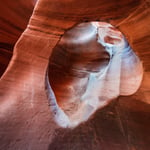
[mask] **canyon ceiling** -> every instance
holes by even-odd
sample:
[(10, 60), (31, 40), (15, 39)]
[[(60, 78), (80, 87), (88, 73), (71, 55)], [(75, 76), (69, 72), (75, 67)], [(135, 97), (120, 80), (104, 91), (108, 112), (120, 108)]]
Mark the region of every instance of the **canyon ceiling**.
[[(120, 1), (114, 0), (84, 0), (80, 1), (76, 0), (37, 0), (18, 0), (14, 1), (6, 0), (1, 0), (0, 11), (0, 96), (0, 149), (5, 150), (89, 150), (149, 150), (150, 148), (150, 86), (150, 40), (150, 4), (149, 0), (124, 0)], [(120, 96), (101, 109), (97, 110), (95, 114), (86, 122), (73, 129), (68, 128), (64, 129), (60, 128), (55, 122), (51, 111), (50, 110), (45, 88), (45, 78), (48, 65), (51, 57), (52, 51), (66, 31), (80, 23), (90, 21), (104, 21), (110, 23), (124, 34), (130, 45), (143, 64), (144, 71), (143, 80), (140, 87), (137, 92), (130, 96)]]

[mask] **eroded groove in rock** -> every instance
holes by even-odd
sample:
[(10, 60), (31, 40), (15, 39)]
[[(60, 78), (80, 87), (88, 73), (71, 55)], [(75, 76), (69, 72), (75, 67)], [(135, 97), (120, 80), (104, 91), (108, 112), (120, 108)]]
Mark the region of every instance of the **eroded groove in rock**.
[(142, 78), (143, 74), (143, 70), (142, 65), (139, 59), (130, 47), (128, 43), (122, 33), (109, 24), (104, 22), (89, 22), (80, 24), (68, 31), (64, 34), (60, 41), (53, 50), (52, 56), (50, 57), (49, 72), (49, 82), (47, 78), (46, 81), (48, 98), (50, 102), (50, 107), (54, 115), (55, 120), (60, 126), (65, 127), (74, 127), (87, 120), (93, 115), (96, 110), (105, 106), (111, 101), (116, 98), (120, 95), (130, 95), (137, 91), (140, 85)]

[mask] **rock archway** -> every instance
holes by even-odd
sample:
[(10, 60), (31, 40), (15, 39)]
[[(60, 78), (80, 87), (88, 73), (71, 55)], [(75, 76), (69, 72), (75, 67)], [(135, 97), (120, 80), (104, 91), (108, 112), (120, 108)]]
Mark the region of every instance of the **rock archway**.
[[(8, 66), (0, 80), (0, 136), (1, 138), (0, 143), (1, 149), (40, 149), (64, 149), (64, 150), (71, 149), (107, 149), (111, 150), (118, 149), (125, 149), (149, 150), (149, 117), (150, 113), (149, 104), (149, 62), (150, 52), (148, 51), (149, 47), (149, 28), (148, 24), (149, 20), (149, 1), (139, 0), (116, 1), (114, 0), (109, 1), (103, 0), (99, 1), (87, 0), (80, 1), (74, 0), (59, 0), (55, 1), (43, 0), (39, 0), (36, 4), (32, 15), (26, 28), (14, 46), (13, 55)], [(47, 98), (45, 91), (45, 76), (52, 50), (56, 45), (65, 31), (71, 28), (77, 24), (85, 21), (105, 21), (110, 23), (116, 27), (125, 35), (131, 46), (143, 62), (145, 72), (143, 81), (141, 87), (136, 94), (128, 97), (120, 97), (109, 105), (97, 112), (93, 119), (73, 130), (67, 129), (59, 129), (50, 113)], [(8, 18), (12, 15), (21, 16), (23, 15), (16, 12), (14, 2), (9, 2), (4, 4), (13, 13)], [(28, 1), (24, 2), (20, 0), (17, 4), (27, 5), (27, 8), (30, 8)], [(4, 21), (3, 14), (0, 19), (3, 23)], [(88, 145), (84, 147), (83, 142)]]

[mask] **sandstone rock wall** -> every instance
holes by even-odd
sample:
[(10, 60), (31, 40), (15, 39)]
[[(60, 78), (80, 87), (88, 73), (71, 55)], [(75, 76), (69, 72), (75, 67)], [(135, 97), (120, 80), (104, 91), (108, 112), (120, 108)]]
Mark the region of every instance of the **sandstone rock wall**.
[[(5, 0), (1, 3), (0, 8), (0, 27), (0, 52), (1, 74), (5, 70), (0, 80), (0, 149), (7, 150), (41, 150), (45, 149), (54, 150), (72, 150), (76, 149), (83, 150), (128, 150), (150, 150), (149, 143), (150, 139), (149, 135), (150, 131), (149, 127), (150, 107), (149, 105), (150, 87), (149, 81), (150, 61), (149, 43), (150, 29), (148, 24), (150, 20), (149, 9), (149, 0), (128, 0), (124, 1), (108, 0), (84, 0), (80, 1), (74, 0), (55, 0), (57, 1), (41, 0), (37, 1), (35, 8), (28, 24), (28, 20), (31, 14), (35, 1), (24, 0), (12, 1)], [(98, 111), (94, 117), (86, 123), (73, 130), (65, 129), (59, 129), (53, 120), (49, 110), (47, 99), (45, 92), (45, 75), (49, 60), (52, 50), (66, 30), (81, 22), (99, 20), (108, 22), (119, 28), (127, 38), (131, 46), (139, 56), (143, 62), (145, 71), (144, 79), (141, 87), (137, 93), (132, 96), (126, 97), (120, 97), (117, 101), (113, 102), (105, 108)], [(22, 32), (21, 36), (15, 45), (11, 61), (12, 47)], [(10, 59), (10, 63), (6, 70), (5, 69)]]

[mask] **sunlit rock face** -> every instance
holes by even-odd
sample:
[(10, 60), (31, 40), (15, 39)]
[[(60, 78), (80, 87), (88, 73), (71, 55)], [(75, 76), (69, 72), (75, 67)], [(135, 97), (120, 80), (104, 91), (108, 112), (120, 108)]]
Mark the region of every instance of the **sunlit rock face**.
[(107, 23), (103, 22), (90, 22), (86, 23), (82, 23), (74, 27), (66, 32), (53, 50), (53, 52), (50, 58), (49, 69), (49, 78), (50, 86), (47, 80), (47, 87), (51, 110), (54, 112), (54, 117), (56, 121), (60, 126), (65, 127), (74, 127), (85, 121), (89, 119), (96, 110), (105, 106), (111, 101), (116, 98), (120, 95), (130, 95), (136, 92), (140, 85), (142, 78), (143, 74), (143, 70), (142, 65), (139, 59), (135, 54), (129, 45), (122, 33), (111, 25)]

